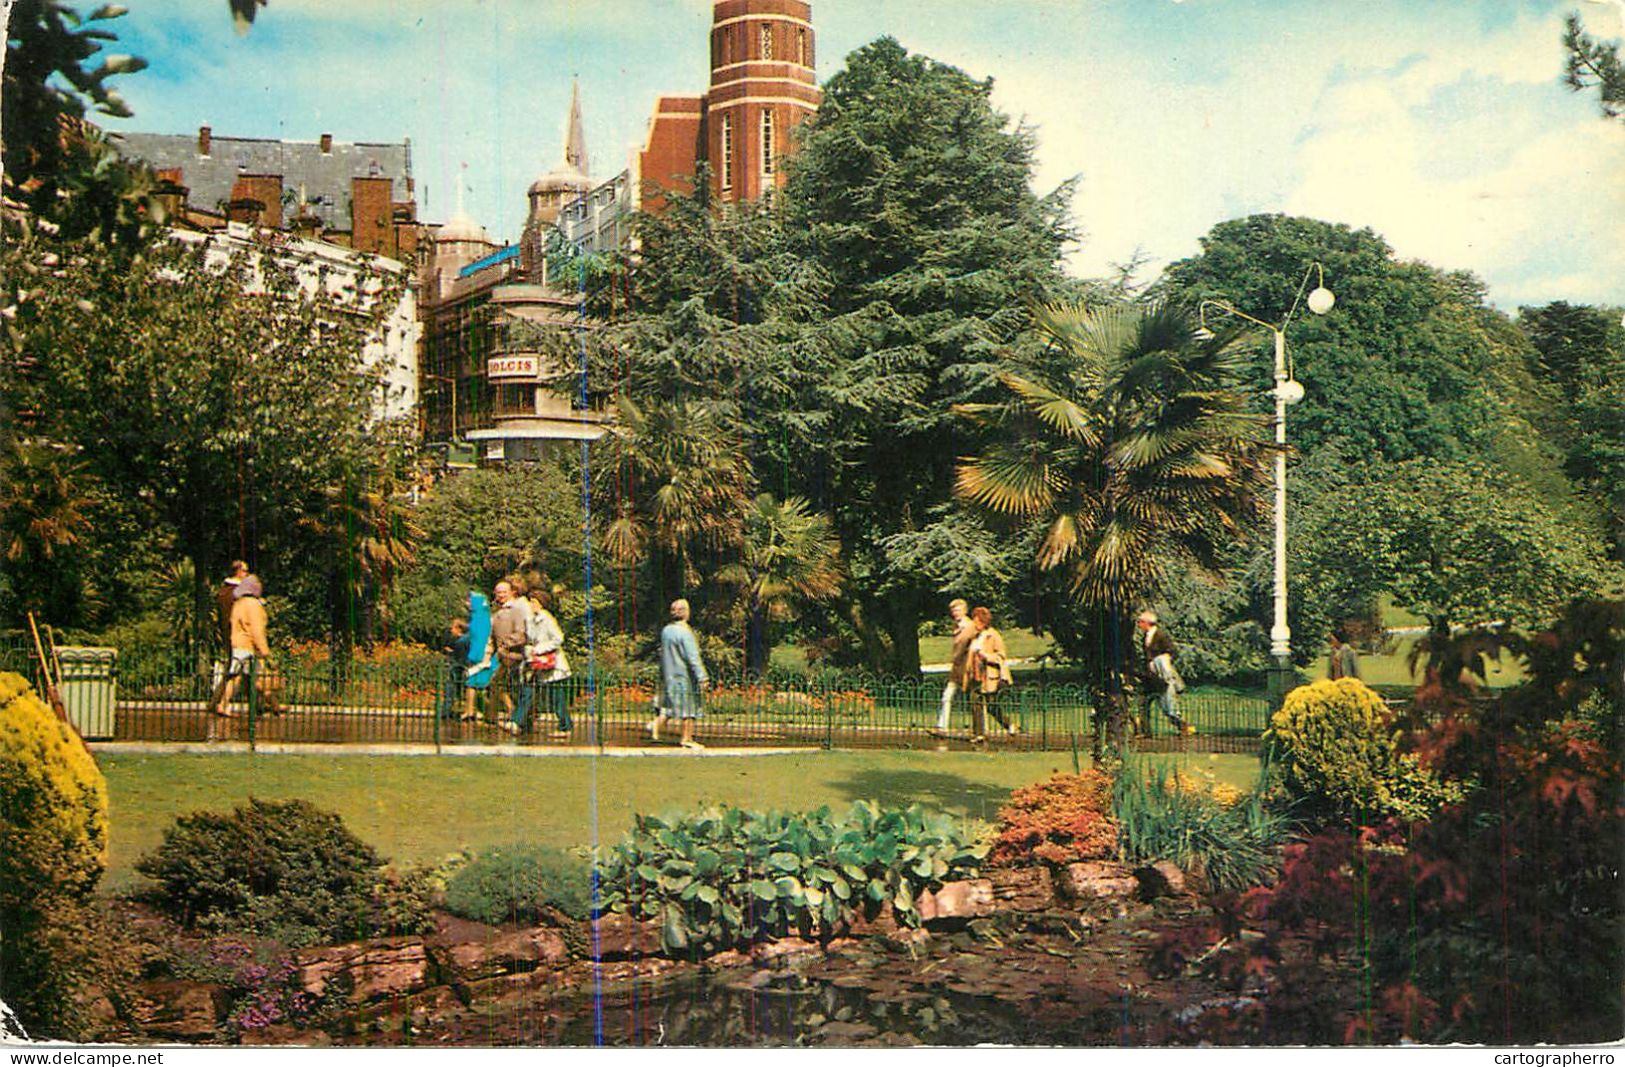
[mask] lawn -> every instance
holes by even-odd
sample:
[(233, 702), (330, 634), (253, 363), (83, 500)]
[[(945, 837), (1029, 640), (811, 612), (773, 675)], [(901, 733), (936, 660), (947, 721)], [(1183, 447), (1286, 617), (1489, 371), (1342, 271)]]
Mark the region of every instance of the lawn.
[[(458, 849), (524, 840), (567, 846), (617, 840), (630, 825), (632, 814), (687, 809), (718, 801), (754, 808), (811, 809), (825, 804), (840, 809), (863, 797), (894, 805), (917, 801), (963, 816), (992, 821), (1011, 789), (1071, 769), (1071, 755), (1062, 753), (811, 752), (792, 755), (694, 758), (674, 755), (624, 758), (570, 757), (531, 758), (105, 754), (97, 757), (109, 786), (112, 830), (108, 888), (121, 889), (139, 882), (133, 863), (155, 847), (176, 816), (197, 810), (226, 810), (254, 797), (281, 799), (300, 798), (339, 813), (354, 832), (383, 855), (402, 864), (430, 862)], [(1199, 769), (1244, 789), (1255, 783), (1257, 763), (1251, 756), (1189, 756)]]

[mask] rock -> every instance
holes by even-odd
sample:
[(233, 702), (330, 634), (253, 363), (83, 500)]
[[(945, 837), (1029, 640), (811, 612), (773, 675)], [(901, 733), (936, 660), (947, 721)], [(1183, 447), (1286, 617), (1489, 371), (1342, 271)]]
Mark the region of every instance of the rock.
[(1079, 903), (1120, 900), (1132, 896), (1139, 889), (1139, 882), (1127, 868), (1115, 863), (1096, 861), (1086, 861), (1067, 865), (1061, 872), (1060, 889), (1064, 896)]
[(308, 1030), (287, 1024), (274, 1024), (264, 1027), (242, 1031), (239, 1044), (249, 1047), (330, 1047), (332, 1043), (331, 1037), (323, 1030)]
[(298, 955), (297, 979), (306, 992), (318, 997), (325, 994), (330, 983), (347, 992), (353, 1001), (360, 1003), (412, 993), (431, 985), (432, 962), (424, 943), (417, 937), (335, 946)]
[(765, 962), (814, 953), (821, 953), (822, 949), (819, 944), (796, 937), (789, 937), (774, 941), (763, 942), (752, 946), (750, 952), (753, 961), (759, 964)]
[(1133, 873), (1139, 884), (1139, 893), (1144, 900), (1154, 900), (1160, 897), (1185, 895), (1189, 892), (1184, 872), (1176, 864), (1166, 860), (1161, 860), (1149, 865), (1135, 869)]
[(432, 945), (435, 955), (457, 980), (467, 982), (505, 974), (530, 972), (539, 968), (555, 966), (567, 960), (569, 955), (562, 933), (550, 927), (534, 927), (516, 931), (500, 932), (485, 940)]
[(882, 903), (873, 918), (866, 917), (864, 909), (860, 907), (848, 924), (848, 932), (853, 936), (859, 937), (894, 933), (898, 928), (892, 903), (888, 900)]
[[(649, 955), (657, 955), (661, 950), (661, 927), (653, 921), (641, 922), (623, 913), (608, 913), (596, 921), (597, 958), (601, 960), (629, 959)], [(594, 944), (592, 928), (588, 926), (586, 944)]]
[(217, 1037), (217, 1024), (223, 1017), (227, 1002), (227, 989), (222, 985), (170, 979), (144, 981), (137, 984), (132, 999), (132, 1015), (145, 1034), (154, 1037), (196, 1042)]
[(1047, 866), (1016, 868), (996, 868), (986, 872), (992, 887), (996, 910), (1030, 912), (1044, 910), (1054, 903), (1055, 890), (1053, 876)]
[(899, 951), (910, 951), (916, 946), (921, 945), (930, 940), (931, 936), (930, 932), (923, 928), (900, 928), (885, 936), (884, 940), (887, 946)]
[(928, 890), (921, 893), (916, 904), (923, 921), (963, 920), (990, 914), (994, 909), (994, 895), (992, 883), (987, 878), (946, 883), (934, 892)]

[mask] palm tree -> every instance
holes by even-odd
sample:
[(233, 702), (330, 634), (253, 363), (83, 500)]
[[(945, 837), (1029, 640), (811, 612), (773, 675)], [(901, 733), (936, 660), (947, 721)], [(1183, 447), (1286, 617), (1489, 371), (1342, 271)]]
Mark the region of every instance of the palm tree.
[(766, 665), (770, 647), (768, 625), (793, 619), (799, 601), (825, 601), (839, 594), (843, 580), (838, 541), (833, 533), (828, 516), (810, 512), (808, 502), (796, 496), (782, 502), (765, 493), (757, 496), (746, 514), (740, 558), (720, 569), (715, 576), (717, 583), (739, 590), (735, 608), (746, 634), (746, 668), (755, 674)]
[[(374, 621), (388, 618), (388, 597), (399, 574), (413, 564), (424, 532), (396, 495), (392, 478), (383, 478), (369, 486), (342, 485), (328, 486), (321, 491), (322, 507), (298, 520), (298, 525), (316, 536), (329, 553), (329, 600), (335, 650), (346, 649), (358, 632), (365, 644), (372, 640)], [(368, 602), (370, 593), (372, 601), (371, 609), (362, 612), (357, 609)]]
[(1063, 574), (1071, 598), (1086, 611), (1100, 657), (1089, 665), (1097, 705), (1116, 739), (1123, 718), (1132, 612), (1158, 598), (1170, 564), (1216, 574), (1221, 547), (1244, 534), (1263, 512), (1270, 455), (1265, 417), (1248, 413), (1240, 383), (1247, 366), (1234, 328), (1217, 335), (1201, 329), (1188, 307), (1160, 302), (1146, 305), (1057, 304), (1035, 308), (1035, 325), (1048, 346), (1032, 367), (999, 375), (1010, 395), (1000, 403), (962, 406), (961, 411), (992, 426), (994, 443), (958, 467), (956, 492), (971, 504), (1041, 525), (1034, 564), (1042, 571)]
[(641, 404), (624, 395), (617, 403), (617, 421), (599, 454), (599, 469), (595, 479), (601, 491), (615, 493), (615, 512), (603, 530), (603, 545), (610, 558), (617, 566), (630, 567), (657, 553), (676, 564), (683, 586), (691, 589), (700, 582), (699, 559), (739, 545), (747, 503), (750, 476), (743, 447), (715, 405), (703, 402), (651, 400)]

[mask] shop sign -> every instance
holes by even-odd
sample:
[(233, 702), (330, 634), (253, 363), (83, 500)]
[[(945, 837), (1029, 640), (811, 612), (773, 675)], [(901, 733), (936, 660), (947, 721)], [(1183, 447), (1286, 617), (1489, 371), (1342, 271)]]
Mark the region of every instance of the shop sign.
[(535, 355), (507, 355), (487, 359), (487, 379), (492, 380), (510, 380), (514, 379), (535, 380), (540, 372), (539, 357)]

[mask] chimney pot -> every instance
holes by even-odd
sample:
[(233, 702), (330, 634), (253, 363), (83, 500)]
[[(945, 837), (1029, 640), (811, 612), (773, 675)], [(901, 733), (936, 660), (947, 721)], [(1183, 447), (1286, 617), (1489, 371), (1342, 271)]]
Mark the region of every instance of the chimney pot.
[(211, 144), (212, 140), (212, 131), (210, 126), (206, 125), (202, 125), (199, 129), (198, 134), (198, 155), (206, 157), (210, 155)]
[(320, 151), (324, 154), (330, 154), (332, 149), (332, 137), (331, 133), (323, 133), (320, 137)]

